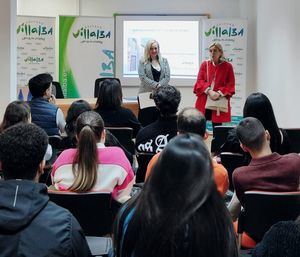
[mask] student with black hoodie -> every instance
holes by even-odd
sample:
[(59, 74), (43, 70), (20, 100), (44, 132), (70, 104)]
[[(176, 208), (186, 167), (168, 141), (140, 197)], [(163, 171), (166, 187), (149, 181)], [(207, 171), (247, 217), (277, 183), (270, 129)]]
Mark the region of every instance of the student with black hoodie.
[(46, 185), (37, 183), (39, 177), (42, 173), (45, 162), (43, 159), (48, 144), (47, 135), (42, 129), (33, 124), (20, 123), (9, 128), (0, 134), (0, 167), (3, 172), (4, 180), (0, 180), (0, 254), (2, 257), (21, 256), (49, 256), (53, 257), (60, 256), (76, 256), (80, 257), (91, 256), (87, 243), (82, 230), (79, 224), (69, 211), (60, 207), (49, 201)]

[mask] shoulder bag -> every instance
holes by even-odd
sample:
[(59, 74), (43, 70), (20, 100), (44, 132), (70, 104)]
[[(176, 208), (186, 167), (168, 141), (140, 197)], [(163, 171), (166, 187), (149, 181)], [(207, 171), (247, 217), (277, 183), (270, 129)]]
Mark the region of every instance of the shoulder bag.
[[(213, 100), (208, 96), (207, 95), (207, 100), (206, 102), (205, 109), (208, 109), (217, 111), (217, 116), (221, 115), (220, 114), (220, 112), (224, 112), (227, 113), (228, 111), (228, 101), (226, 97), (222, 96), (217, 99), (218, 100)], [(207, 68), (207, 81), (209, 81), (208, 65), (208, 61), (206, 62)], [(215, 76), (212, 82), (213, 87), (214, 87), (215, 81)]]

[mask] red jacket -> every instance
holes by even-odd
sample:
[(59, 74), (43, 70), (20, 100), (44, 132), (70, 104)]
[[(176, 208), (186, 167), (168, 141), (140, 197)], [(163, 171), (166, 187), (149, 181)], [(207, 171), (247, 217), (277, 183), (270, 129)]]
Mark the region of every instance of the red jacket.
[(231, 122), (231, 116), (230, 99), (235, 93), (235, 79), (232, 65), (228, 62), (225, 61), (215, 66), (211, 61), (205, 61), (201, 64), (200, 68), (195, 86), (194, 87), (194, 92), (197, 96), (195, 107), (205, 115), (205, 106), (207, 98), (205, 91), (212, 83), (214, 76), (215, 78), (215, 84), (213, 90), (216, 91), (220, 91), (228, 100), (228, 113), (220, 112), (220, 115), (218, 116), (216, 111), (212, 111), (212, 122), (216, 123)]

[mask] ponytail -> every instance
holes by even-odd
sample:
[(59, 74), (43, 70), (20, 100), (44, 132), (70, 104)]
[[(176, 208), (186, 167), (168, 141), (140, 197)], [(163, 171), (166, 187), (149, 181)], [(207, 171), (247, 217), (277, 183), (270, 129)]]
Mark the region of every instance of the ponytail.
[(72, 169), (75, 178), (73, 183), (69, 190), (76, 192), (86, 192), (91, 190), (94, 186), (96, 182), (97, 178), (97, 172), (99, 163), (98, 158), (97, 142), (99, 142), (104, 128), (104, 124), (102, 119), (100, 115), (96, 113), (91, 111), (82, 113), (78, 118), (76, 124), (76, 132), (78, 139), (77, 150), (73, 160)]

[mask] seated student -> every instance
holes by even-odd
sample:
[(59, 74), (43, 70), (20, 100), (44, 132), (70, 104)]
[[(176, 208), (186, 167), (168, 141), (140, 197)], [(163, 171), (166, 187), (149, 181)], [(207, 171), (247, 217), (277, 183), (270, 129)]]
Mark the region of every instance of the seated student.
[[(255, 190), (280, 192), (299, 191), (300, 164), (300, 156), (295, 153), (285, 155), (281, 155), (275, 152), (272, 153), (270, 146), (270, 135), (268, 131), (264, 129), (263, 124), (258, 119), (251, 117), (243, 119), (238, 125), (236, 130), (237, 136), (241, 144), (242, 149), (250, 154), (252, 159), (249, 165), (240, 167), (235, 170), (233, 174), (234, 194), (228, 207), (234, 220), (237, 218), (244, 203), (244, 193), (247, 191)], [(246, 234), (242, 237), (242, 245), (246, 247), (254, 247), (256, 243), (254, 240)]]
[[(65, 130), (67, 135), (67, 137), (63, 137), (62, 142), (64, 150), (65, 149), (72, 148), (76, 148), (77, 146), (76, 131), (76, 121), (79, 115), (84, 112), (86, 111), (90, 111), (92, 110), (88, 102), (84, 100), (78, 100), (73, 102), (69, 108), (67, 113)], [(105, 143), (105, 146), (117, 146), (121, 148), (124, 152), (130, 163), (133, 163), (133, 157), (131, 153), (125, 149), (117, 139), (108, 131), (106, 131)]]
[[(26, 102), (17, 100), (17, 101), (10, 102), (6, 108), (4, 115), (3, 120), (0, 126), (0, 133), (11, 126), (21, 122), (27, 123), (31, 123), (31, 114), (29, 105)], [(44, 159), (47, 161), (51, 159), (52, 153), (52, 149), (51, 145), (48, 144), (47, 150), (45, 154)]]
[(7, 105), (0, 128), (0, 133), (2, 132), (9, 127), (16, 124), (20, 122), (29, 123), (31, 120), (30, 108), (28, 104), (25, 102), (17, 100), (12, 102)]
[(162, 256), (167, 257), (198, 256), (221, 257), (237, 257), (238, 255), (233, 227), (229, 214), (220, 195), (217, 191), (214, 180), (210, 155), (201, 137), (195, 134), (180, 134), (172, 139), (162, 152), (154, 168), (141, 193), (126, 203), (120, 210), (116, 220), (113, 234), (114, 238), (115, 256), (120, 257), (130, 256), (135, 257), (153, 257)]
[(53, 169), (51, 174), (53, 183), (55, 188), (62, 191), (85, 192), (93, 191), (102, 192), (112, 192), (113, 197), (117, 200), (121, 202), (128, 199), (134, 182), (134, 174), (130, 164), (121, 148), (117, 147), (104, 147), (105, 136), (104, 123), (100, 115), (93, 111), (87, 111), (79, 115), (76, 124), (76, 135), (78, 139), (77, 149), (69, 149), (62, 152), (53, 165)]
[[(270, 147), (272, 152), (276, 152), (280, 154), (285, 154), (290, 153), (290, 144), (288, 136), (284, 129), (279, 128), (276, 120), (272, 105), (270, 101), (267, 96), (261, 93), (257, 92), (258, 93), (253, 93), (247, 97), (243, 110), (243, 118), (252, 117), (257, 118), (263, 125), (265, 129), (269, 132), (271, 138), (270, 141)], [(236, 128), (230, 131), (226, 141), (221, 147), (220, 150), (215, 154), (217, 155), (221, 152), (228, 152), (243, 153), (243, 151), (240, 147), (239, 141), (236, 135)], [(251, 159), (248, 153), (244, 153), (244, 164), (248, 165)]]
[(66, 137), (63, 137), (63, 144), (65, 149), (72, 148), (76, 148), (77, 146), (76, 131), (76, 121), (79, 115), (84, 112), (92, 110), (90, 105), (87, 101), (83, 100), (79, 100), (72, 102), (72, 103), (69, 108), (67, 113), (66, 120), (65, 131), (67, 135)]
[[(203, 139), (207, 139), (206, 126), (206, 120), (202, 113), (195, 108), (189, 107), (179, 112), (177, 122), (178, 132), (181, 134), (190, 133), (194, 133), (200, 135)], [(217, 189), (222, 196), (224, 196), (229, 187), (229, 183), (227, 171), (223, 166), (224, 165), (219, 164), (214, 160), (212, 160), (214, 176)], [(145, 180), (148, 178), (152, 170), (158, 159), (161, 152), (153, 156), (151, 160), (148, 165), (146, 173)]]
[(264, 129), (268, 131), (270, 135), (270, 147), (272, 152), (276, 152), (280, 154), (285, 154), (290, 153), (290, 144), (288, 136), (284, 129), (279, 128), (276, 120), (272, 105), (270, 101), (267, 96), (261, 93), (253, 93), (247, 97), (243, 110), (243, 118), (249, 117), (253, 117), (258, 119), (263, 125)]
[(269, 230), (264, 236), (263, 240), (257, 245), (253, 251), (252, 256), (253, 257), (293, 257), (300, 256), (300, 215), (296, 221), (281, 221), (272, 226)]
[(137, 152), (150, 153), (155, 154), (163, 150), (163, 149), (171, 138), (177, 135), (177, 115), (176, 115), (181, 98), (180, 92), (173, 86), (169, 85), (170, 86), (162, 86), (153, 92), (153, 97), (156, 107), (159, 111), (159, 118), (153, 123), (141, 129), (137, 135), (135, 145)]
[(29, 80), (29, 89), (31, 94), (33, 98), (29, 103), (31, 108), (32, 122), (44, 129), (49, 136), (54, 135), (59, 135), (65, 131), (65, 121), (63, 113), (61, 109), (56, 106), (51, 102), (55, 98), (51, 95), (52, 89), (52, 83), (53, 79), (51, 75), (46, 73), (37, 75)]
[(44, 162), (43, 157), (46, 151), (48, 142), (46, 133), (40, 128), (33, 124), (20, 123), (7, 129), (0, 134), (0, 160), (1, 166), (4, 176), (4, 180), (0, 180), (0, 250), (1, 256), (65, 256), (91, 256), (84, 234), (78, 223), (71, 213), (65, 209), (60, 207), (49, 201), (47, 191), (47, 187), (43, 184), (37, 183), (39, 177), (43, 171)]
[(100, 87), (97, 101), (95, 111), (99, 113), (103, 119), (106, 127), (129, 127), (133, 129), (133, 137), (135, 138), (137, 134), (141, 127), (141, 125), (132, 111), (129, 109), (122, 107), (122, 90), (119, 81), (107, 79), (102, 82)]
[(241, 205), (243, 205), (243, 197), (245, 192), (251, 190), (255, 190), (280, 192), (299, 191), (300, 165), (300, 156), (295, 153), (285, 155), (281, 155), (275, 152), (273, 154), (270, 147), (270, 136), (269, 131), (265, 130), (261, 122), (257, 118), (249, 117), (242, 120), (237, 127), (237, 135), (242, 147), (244, 151), (249, 152), (252, 158), (249, 166), (238, 167), (233, 174), (233, 182), (235, 191), (231, 203), (229, 204), (229, 208), (234, 218), (236, 218), (239, 214)]

